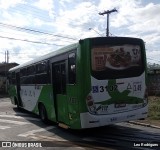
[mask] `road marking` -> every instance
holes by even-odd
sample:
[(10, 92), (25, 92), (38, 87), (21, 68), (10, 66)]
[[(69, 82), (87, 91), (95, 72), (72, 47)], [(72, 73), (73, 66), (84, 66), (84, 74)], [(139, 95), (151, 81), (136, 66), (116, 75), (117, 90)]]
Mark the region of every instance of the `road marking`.
[(16, 121), (3, 119), (0, 119), (0, 122), (7, 123), (15, 124), (20, 125), (24, 125), (29, 124), (31, 123), (27, 122)]
[(19, 115), (20, 116), (21, 115), (25, 116), (23, 115), (27, 116), (29, 114), (25, 113), (15, 112), (0, 112), (0, 115), (8, 115), (6, 114), (10, 115), (14, 115), (18, 116)]
[(59, 137), (51, 137), (42, 135), (38, 135), (34, 134), (29, 136), (30, 137), (37, 140), (41, 140), (46, 141), (44, 140), (49, 141), (49, 140), (52, 141), (69, 141)]
[(36, 134), (34, 133), (36, 133), (44, 131), (50, 130), (56, 127), (53, 126), (50, 126), (48, 127), (35, 130), (32, 130), (25, 133), (20, 134), (17, 136), (26, 137)]
[(8, 126), (0, 126), (0, 129), (4, 130), (5, 129), (12, 128)]
[(29, 120), (42, 121), (40, 119), (36, 118), (29, 117), (23, 116), (24, 117), (12, 115), (0, 115), (0, 117), (12, 118), (19, 119), (25, 119)]

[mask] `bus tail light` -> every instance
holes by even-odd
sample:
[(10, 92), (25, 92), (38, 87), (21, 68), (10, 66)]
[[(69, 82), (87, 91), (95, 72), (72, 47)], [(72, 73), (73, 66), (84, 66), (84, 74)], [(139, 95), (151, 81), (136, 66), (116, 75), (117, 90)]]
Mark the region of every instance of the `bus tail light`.
[(91, 94), (89, 94), (86, 98), (86, 102), (89, 112), (94, 113), (92, 114), (96, 114), (96, 104), (95, 106), (93, 98)]

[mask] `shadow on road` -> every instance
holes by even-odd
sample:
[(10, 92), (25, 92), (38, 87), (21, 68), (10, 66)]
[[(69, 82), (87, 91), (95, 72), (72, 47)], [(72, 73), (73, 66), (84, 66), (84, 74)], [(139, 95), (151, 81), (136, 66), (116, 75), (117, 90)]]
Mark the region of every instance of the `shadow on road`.
[[(147, 143), (151, 143), (151, 141), (154, 143), (158, 143), (158, 140), (154, 140), (155, 135), (156, 136), (160, 138), (160, 134), (158, 132), (157, 135), (156, 135), (146, 130), (135, 128), (131, 126), (131, 127), (126, 126), (122, 124), (116, 124), (98, 128), (86, 129), (77, 130), (69, 129), (68, 130), (61, 128), (56, 124), (52, 122), (48, 122), (48, 124), (38, 123), (35, 121), (33, 121), (27, 120), (33, 123), (42, 128), (45, 128), (49, 126), (53, 126), (56, 127), (48, 131), (49, 132), (54, 135), (61, 137), (61, 138), (67, 140), (65, 141), (50, 141), (50, 142), (58, 147), (66, 146), (67, 147), (71, 146), (72, 147), (79, 146), (91, 149), (102, 149), (106, 148), (122, 150), (120, 149), (135, 149), (134, 144), (134, 143), (138, 143), (142, 142)], [(12, 108), (20, 116), (18, 112), (25, 113), (23, 114), (28, 114), (32, 117), (38, 118), (38, 116), (34, 114), (23, 109)], [(138, 149), (138, 148), (139, 147), (135, 148)]]

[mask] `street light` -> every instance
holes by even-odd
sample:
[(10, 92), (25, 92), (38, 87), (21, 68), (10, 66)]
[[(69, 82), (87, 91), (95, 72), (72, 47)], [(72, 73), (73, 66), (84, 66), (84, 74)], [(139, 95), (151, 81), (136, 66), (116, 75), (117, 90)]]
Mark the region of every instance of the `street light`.
[(99, 32), (92, 28), (89, 28), (89, 30), (93, 30), (94, 31), (98, 34), (103, 37), (104, 36), (99, 33)]

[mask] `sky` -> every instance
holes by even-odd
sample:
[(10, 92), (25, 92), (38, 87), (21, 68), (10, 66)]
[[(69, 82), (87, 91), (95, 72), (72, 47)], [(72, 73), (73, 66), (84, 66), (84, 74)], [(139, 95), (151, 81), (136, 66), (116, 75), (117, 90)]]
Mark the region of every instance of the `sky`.
[(5, 61), (5, 52), (9, 52), (9, 63), (14, 62), (21, 64), (70, 44), (75, 43), (84, 38), (102, 36), (106, 36), (107, 17), (98, 14), (102, 12), (116, 8), (119, 11), (111, 13), (109, 19), (109, 28), (110, 36), (118, 36), (142, 38), (144, 41), (146, 46), (147, 62), (152, 63), (160, 64), (160, 0), (89, 0), (0, 0), (0, 63)]

